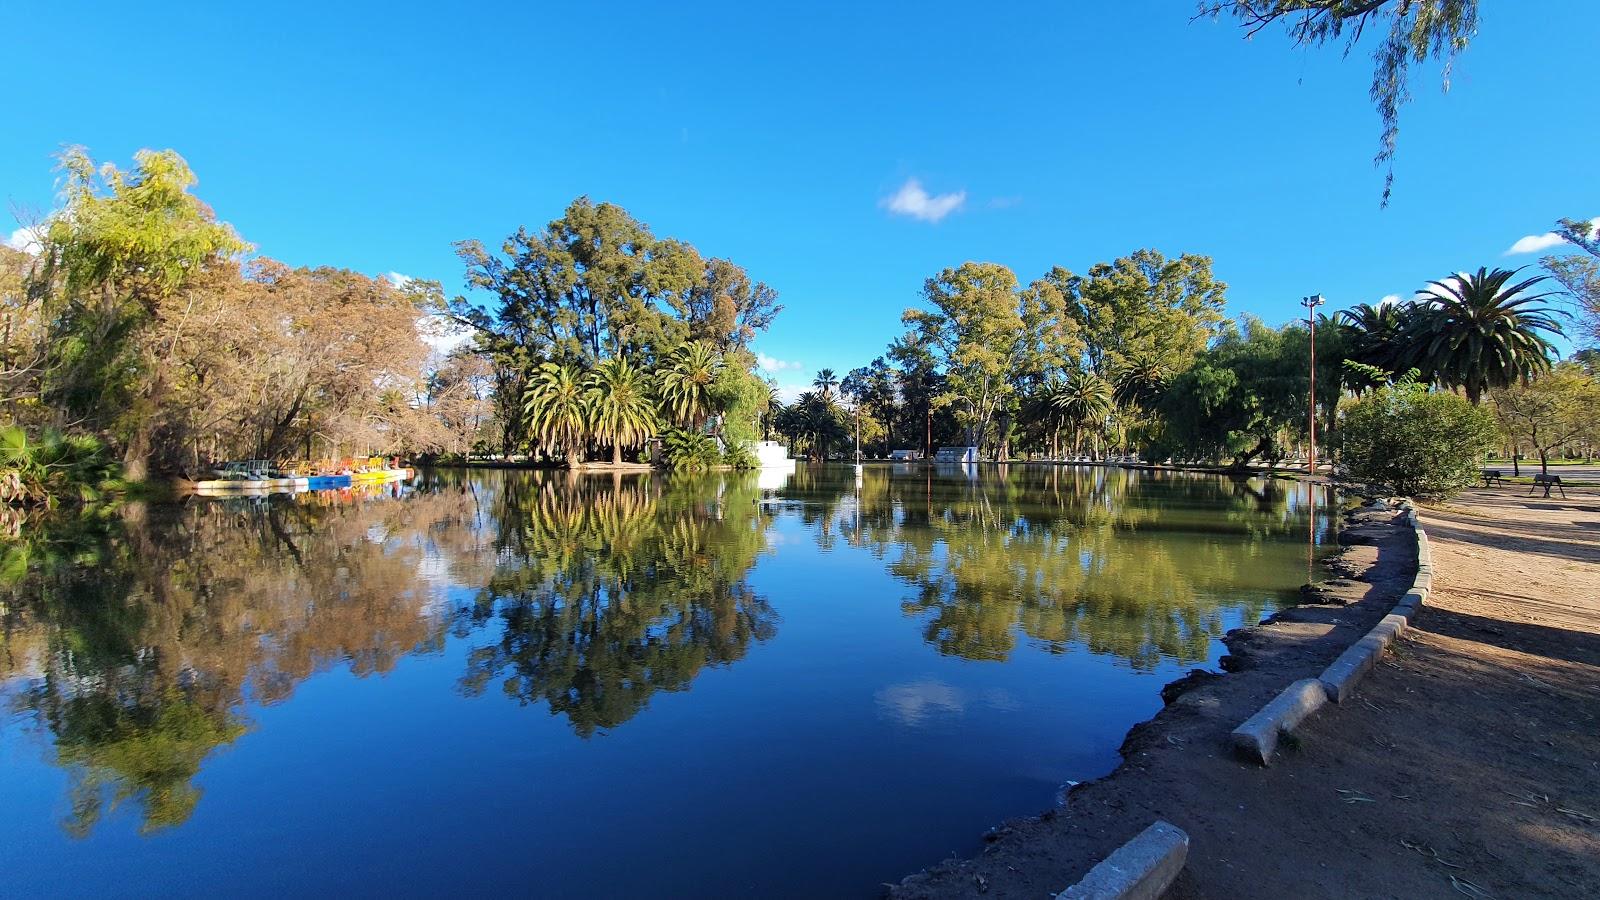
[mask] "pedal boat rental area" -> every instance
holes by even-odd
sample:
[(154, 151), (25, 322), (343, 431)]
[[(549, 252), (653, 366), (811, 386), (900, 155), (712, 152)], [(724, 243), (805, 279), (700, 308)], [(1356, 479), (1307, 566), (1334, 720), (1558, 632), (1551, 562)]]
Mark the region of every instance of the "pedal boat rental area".
[(414, 474), (412, 468), (401, 466), (397, 457), (367, 457), (344, 460), (336, 464), (319, 464), (303, 463), (286, 466), (274, 464), (271, 460), (251, 460), (228, 463), (214, 471), (216, 477), (195, 482), (193, 488), (196, 493), (210, 495), (281, 493), (348, 488), (356, 485), (409, 480)]

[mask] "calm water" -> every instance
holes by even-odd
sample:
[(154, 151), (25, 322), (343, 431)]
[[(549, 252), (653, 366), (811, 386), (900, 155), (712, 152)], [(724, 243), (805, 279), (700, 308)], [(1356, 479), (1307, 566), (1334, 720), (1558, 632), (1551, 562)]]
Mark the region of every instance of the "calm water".
[(1221, 653), (1220, 635), (1292, 596), (1329, 531), (1326, 500), (1299, 484), (1088, 469), (984, 468), (972, 473), (869, 466), (859, 488), (850, 467), (803, 468), (793, 476), (665, 477), (435, 471), (404, 488), (358, 498), (333, 494), (133, 508), (110, 520), (48, 531), (0, 559), (0, 894), (238, 894), (873, 895), (879, 887), (949, 854), (976, 852), (982, 831), (1005, 817), (1048, 809), (1063, 784), (1109, 772), (1126, 728), (1158, 710), (1160, 685)]

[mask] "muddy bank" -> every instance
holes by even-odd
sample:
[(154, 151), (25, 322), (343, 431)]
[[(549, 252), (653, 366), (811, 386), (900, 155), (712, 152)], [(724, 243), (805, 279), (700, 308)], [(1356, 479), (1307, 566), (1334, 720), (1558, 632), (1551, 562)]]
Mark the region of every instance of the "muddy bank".
[[(888, 892), (896, 898), (983, 896), (1036, 898), (1053, 894), (1076, 882), (1092, 866), (1156, 819), (1166, 819), (1191, 834), (1191, 866), (1217, 867), (1222, 885), (1258, 870), (1258, 856), (1280, 852), (1246, 838), (1261, 812), (1280, 802), (1260, 767), (1235, 758), (1228, 734), (1293, 680), (1314, 676), (1385, 615), (1410, 585), (1416, 566), (1415, 540), (1401, 513), (1385, 508), (1362, 508), (1348, 513), (1341, 536), (1343, 551), (1328, 561), (1326, 577), (1303, 595), (1303, 602), (1253, 627), (1232, 631), (1226, 638), (1225, 675), (1198, 670), (1162, 689), (1166, 707), (1151, 720), (1131, 728), (1120, 750), (1124, 762), (1107, 777), (1073, 787), (1059, 807), (1036, 817), (1007, 821), (984, 836), (984, 851), (969, 860), (949, 860), (909, 877)], [(1325, 835), (1326, 822), (1304, 821), (1301, 826), (1311, 847)], [(1180, 897), (1195, 889), (1187, 872), (1174, 890)], [(1290, 745), (1281, 752), (1292, 757), (1297, 749)]]

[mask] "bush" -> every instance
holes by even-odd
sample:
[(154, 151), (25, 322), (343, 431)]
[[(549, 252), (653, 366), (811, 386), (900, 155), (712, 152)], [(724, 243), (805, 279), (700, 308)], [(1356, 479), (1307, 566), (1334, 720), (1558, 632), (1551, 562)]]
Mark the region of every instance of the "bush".
[(111, 487), (118, 467), (100, 440), (90, 435), (65, 435), (53, 430), (45, 430), (36, 438), (30, 437), (25, 429), (16, 425), (0, 426), (0, 503), (22, 506), (52, 506), (61, 500), (89, 502), (99, 499), (101, 492)]
[(714, 438), (702, 433), (678, 428), (671, 428), (662, 432), (663, 456), (667, 468), (679, 471), (705, 471), (722, 462), (722, 455)]
[(1491, 415), (1455, 393), (1429, 391), (1426, 387), (1407, 380), (1378, 390), (1344, 408), (1338, 434), (1342, 461), (1353, 479), (1387, 486), (1399, 494), (1423, 497), (1448, 497), (1473, 484), (1479, 479), (1479, 460), (1496, 443), (1496, 424)]
[(748, 470), (757, 468), (759, 463), (754, 451), (748, 444), (740, 443), (730, 443), (724, 453), (722, 459), (723, 464), (727, 465), (737, 470)]

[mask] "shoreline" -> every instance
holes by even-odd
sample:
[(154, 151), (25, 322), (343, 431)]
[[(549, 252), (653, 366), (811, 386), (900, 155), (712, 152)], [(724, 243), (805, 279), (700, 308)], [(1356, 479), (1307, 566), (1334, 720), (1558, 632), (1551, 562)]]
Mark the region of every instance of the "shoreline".
[(1250, 807), (1273, 802), (1270, 796), (1252, 796), (1249, 786), (1220, 782), (1212, 768), (1251, 781), (1248, 770), (1261, 768), (1236, 757), (1229, 733), (1295, 680), (1314, 677), (1386, 616), (1411, 585), (1418, 564), (1412, 529), (1401, 510), (1360, 506), (1343, 513), (1339, 553), (1322, 562), (1328, 576), (1302, 591), (1302, 603), (1277, 611), (1259, 624), (1233, 630), (1222, 639), (1229, 651), (1219, 662), (1222, 674), (1198, 668), (1160, 688), (1165, 706), (1153, 717), (1130, 727), (1119, 750), (1123, 761), (1108, 775), (1072, 786), (1056, 808), (1007, 820), (982, 835), (983, 848), (972, 857), (947, 859), (908, 876), (886, 892), (896, 898), (1051, 895), (1065, 889), (1154, 821), (1165, 820), (1192, 831), (1194, 822), (1249, 815)]

